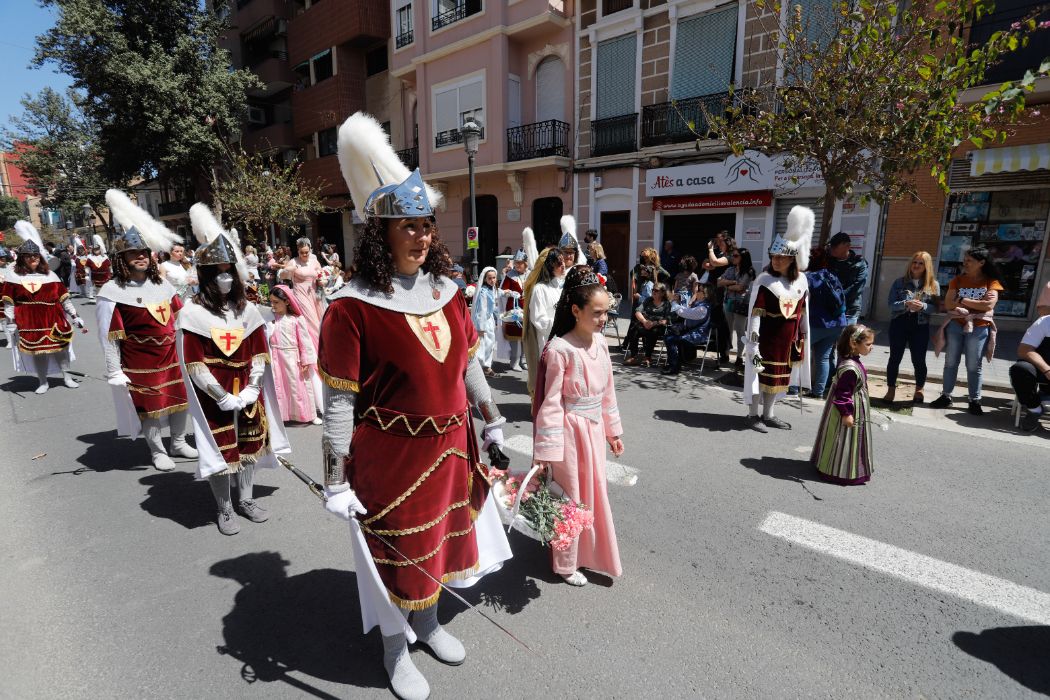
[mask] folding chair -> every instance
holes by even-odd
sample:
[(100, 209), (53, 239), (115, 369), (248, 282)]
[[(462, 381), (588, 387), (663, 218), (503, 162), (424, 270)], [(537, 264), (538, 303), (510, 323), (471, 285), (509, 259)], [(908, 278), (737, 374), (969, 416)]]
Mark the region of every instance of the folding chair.
[(612, 326), (618, 341), (619, 350), (623, 350), (623, 340), (619, 331), (618, 322), (620, 315), (619, 310), (622, 300), (622, 295), (617, 293), (612, 295), (613, 301), (608, 312), (608, 320), (602, 333), (607, 333), (608, 328)]
[(700, 345), (696, 346), (698, 352), (702, 352), (700, 371), (702, 375), (705, 367), (707, 354), (712, 343), (715, 342), (716, 353), (718, 348), (717, 339), (717, 329), (712, 324), (708, 337), (707, 342), (701, 346)]

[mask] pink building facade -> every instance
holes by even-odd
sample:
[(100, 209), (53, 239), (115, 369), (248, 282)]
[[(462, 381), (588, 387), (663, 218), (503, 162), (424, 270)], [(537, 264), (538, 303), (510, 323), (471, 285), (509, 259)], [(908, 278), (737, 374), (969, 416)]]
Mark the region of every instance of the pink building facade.
[(573, 74), (574, 0), (392, 0), (390, 75), (400, 81), (400, 91), (391, 97), (390, 115), (403, 123), (390, 133), (402, 135), (402, 143), (394, 142), (406, 164), (419, 166), (426, 179), (445, 194), (445, 202), (437, 217), (442, 236), (455, 258), (466, 260), (466, 232), (470, 218), (468, 161), (458, 129), (467, 117), (480, 121), (484, 129), (475, 163), (480, 267), (491, 263), (507, 248), (519, 248), (523, 226), (533, 226), (541, 246), (559, 237), (558, 218), (573, 211), (572, 175), (574, 86)]

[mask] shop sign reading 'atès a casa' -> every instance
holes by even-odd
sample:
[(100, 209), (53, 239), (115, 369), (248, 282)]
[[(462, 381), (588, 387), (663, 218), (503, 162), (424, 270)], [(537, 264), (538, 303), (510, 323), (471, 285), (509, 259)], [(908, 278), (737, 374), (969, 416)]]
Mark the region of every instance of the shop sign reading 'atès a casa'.
[(806, 163), (797, 164), (783, 155), (772, 158), (750, 150), (741, 155), (731, 155), (721, 162), (693, 164), (675, 167), (649, 169), (646, 173), (646, 194), (651, 197), (663, 197), (679, 195), (697, 195), (768, 190), (780, 192), (793, 190), (802, 187), (823, 187), (823, 182), (816, 167)]

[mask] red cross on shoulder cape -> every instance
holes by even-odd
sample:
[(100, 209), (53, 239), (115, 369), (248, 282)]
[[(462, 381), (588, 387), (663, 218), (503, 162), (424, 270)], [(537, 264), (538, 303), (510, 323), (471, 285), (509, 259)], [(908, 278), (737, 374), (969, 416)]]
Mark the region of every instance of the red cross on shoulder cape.
[[(753, 316), (760, 289), (766, 289), (778, 299), (781, 313), (786, 316), (795, 316), (798, 312), (798, 303), (804, 304), (800, 321), (800, 333), (805, 338), (803, 356), (807, 359), (792, 370), (791, 384), (806, 388), (810, 388), (810, 375), (809, 364), (810, 352), (808, 306), (808, 280), (804, 272), (800, 272), (793, 282), (763, 270), (756, 278), (752, 286), (748, 309), (748, 319)], [(758, 377), (750, 363), (745, 363), (745, 371), (743, 396), (745, 404), (750, 404), (753, 397), (758, 394)]]

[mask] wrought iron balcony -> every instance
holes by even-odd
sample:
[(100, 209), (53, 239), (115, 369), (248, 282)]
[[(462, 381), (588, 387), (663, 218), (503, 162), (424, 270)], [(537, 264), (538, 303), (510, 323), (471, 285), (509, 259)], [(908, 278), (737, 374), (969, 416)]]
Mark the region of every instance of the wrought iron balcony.
[(465, 0), (458, 3), (450, 9), (437, 15), (432, 18), (432, 30), (435, 31), (456, 22), (464, 19), (481, 11), (481, 0)]
[(634, 4), (633, 0), (603, 0), (602, 12), (604, 16), (627, 9), (632, 8)]
[(592, 156), (599, 156), (633, 152), (637, 150), (637, 136), (638, 113), (625, 115), (591, 121), (592, 147)]
[(570, 148), (568, 139), (570, 127), (568, 123), (558, 120), (545, 121), (507, 129), (507, 161), (515, 161), (552, 156), (570, 157)]
[[(435, 137), (435, 148), (440, 148), (451, 145), (462, 143), (462, 133), (458, 128), (437, 133)], [(485, 139), (485, 130), (483, 126), (478, 139)]]
[(402, 163), (410, 170), (415, 170), (419, 164), (419, 151), (418, 146), (414, 146), (396, 152)]
[(399, 49), (404, 47), (413, 43), (414, 39), (414, 35), (413, 30), (409, 29), (396, 36), (395, 43), (396, 48)]
[[(707, 115), (723, 115), (730, 102), (729, 93), (718, 93), (709, 95), (667, 102), (643, 107), (641, 123), (641, 143), (643, 147), (683, 142), (705, 137), (709, 130)], [(691, 121), (693, 129), (688, 126)]]

